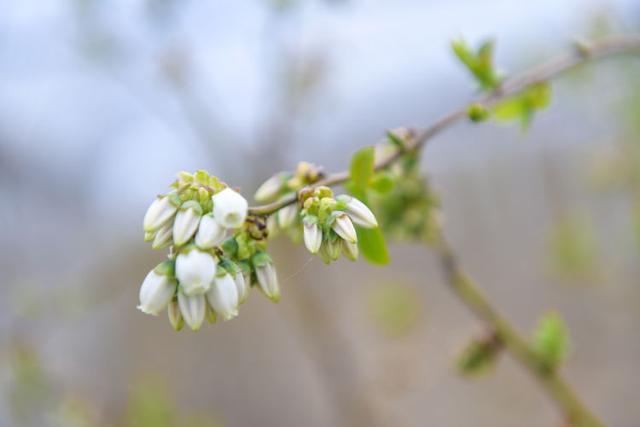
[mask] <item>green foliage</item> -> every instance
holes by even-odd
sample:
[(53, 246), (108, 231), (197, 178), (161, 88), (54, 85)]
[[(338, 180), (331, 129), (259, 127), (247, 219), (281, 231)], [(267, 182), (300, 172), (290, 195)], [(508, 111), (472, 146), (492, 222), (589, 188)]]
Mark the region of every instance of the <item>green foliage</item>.
[(422, 308), (419, 301), (413, 289), (401, 283), (381, 283), (371, 293), (368, 300), (368, 310), (376, 325), (385, 333), (392, 336), (397, 337), (403, 336), (411, 332), (417, 325)]
[(568, 331), (564, 322), (558, 313), (554, 312), (547, 312), (540, 320), (535, 331), (533, 341), (533, 349), (541, 358), (546, 368), (551, 369), (555, 368), (564, 360), (568, 353), (569, 340)]
[(494, 333), (486, 336), (473, 340), (468, 343), (456, 360), (456, 368), (464, 376), (475, 377), (483, 375), (489, 372), (495, 367), (501, 347), (500, 343)]
[(396, 165), (388, 171), (388, 179), (393, 180), (393, 186), (387, 192), (374, 194), (370, 194), (370, 204), (376, 213), (379, 223), (386, 236), (398, 241), (419, 241), (430, 243), (434, 241), (439, 225), (439, 199), (428, 184), (427, 178), (420, 172), (418, 158), (414, 153), (406, 153)]
[(501, 81), (494, 67), (493, 61), (494, 41), (490, 40), (483, 42), (476, 51), (473, 51), (463, 39), (452, 41), (451, 46), (454, 53), (458, 58), (467, 68), (475, 78), (482, 90), (492, 90), (498, 87)]
[[(375, 153), (374, 148), (370, 146), (357, 151), (352, 157), (350, 169), (351, 179), (345, 186), (349, 192), (364, 203), (368, 205), (368, 194), (370, 189), (380, 192), (390, 191), (389, 179), (382, 174), (376, 174), (374, 169), (375, 165)], [(358, 241), (358, 246), (360, 251), (367, 260), (372, 263), (382, 265), (387, 264), (390, 260), (384, 236), (380, 228), (368, 229), (357, 227)]]
[(502, 101), (494, 106), (493, 113), (498, 120), (507, 121), (519, 120), (523, 129), (525, 129), (529, 126), (534, 114), (537, 110), (541, 110), (547, 107), (551, 100), (551, 88), (548, 82), (541, 82), (531, 86), (525, 90), (512, 96), (507, 99)]
[(356, 152), (353, 156), (351, 161), (350, 170), (351, 184), (349, 188), (350, 192), (357, 198), (365, 202), (367, 189), (368, 189), (374, 173), (375, 152), (373, 146), (368, 146)]

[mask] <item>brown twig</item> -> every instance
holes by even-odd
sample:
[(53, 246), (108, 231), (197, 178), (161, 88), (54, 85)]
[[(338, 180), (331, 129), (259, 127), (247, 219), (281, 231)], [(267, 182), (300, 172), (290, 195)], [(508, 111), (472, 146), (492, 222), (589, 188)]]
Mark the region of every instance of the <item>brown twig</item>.
[[(489, 109), (497, 103), (538, 83), (552, 79), (585, 63), (592, 62), (605, 58), (623, 54), (640, 53), (640, 36), (619, 36), (606, 38), (588, 45), (583, 43), (576, 45), (572, 51), (506, 80), (496, 91), (477, 100), (472, 103)], [(421, 150), (429, 140), (444, 130), (466, 118), (469, 104), (465, 105), (441, 117), (428, 126), (417, 130), (414, 137), (409, 141), (411, 145), (402, 150), (398, 149), (375, 164), (375, 171), (387, 168), (401, 157), (406, 150)], [(297, 195), (292, 195), (275, 202), (258, 206), (250, 207), (250, 212), (257, 215), (268, 215), (296, 201)], [(315, 184), (316, 186), (323, 185), (330, 186), (342, 184), (350, 179), (349, 171), (343, 171), (331, 175)]]

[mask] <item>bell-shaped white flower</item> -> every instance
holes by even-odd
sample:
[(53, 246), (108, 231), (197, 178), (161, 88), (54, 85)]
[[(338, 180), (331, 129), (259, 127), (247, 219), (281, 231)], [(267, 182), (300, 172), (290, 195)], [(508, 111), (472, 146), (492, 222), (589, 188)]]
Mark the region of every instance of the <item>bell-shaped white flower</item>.
[(182, 292), (178, 292), (178, 302), (180, 311), (185, 322), (192, 330), (197, 331), (201, 326), (205, 318), (206, 304), (204, 295), (196, 295), (190, 296), (186, 295)]
[(216, 272), (217, 260), (210, 254), (196, 249), (193, 249), (179, 253), (177, 257), (175, 267), (176, 276), (181, 286), (184, 293), (189, 296), (203, 294), (208, 291), (215, 276)]
[(305, 217), (305, 221), (303, 221), (303, 232), (304, 242), (307, 249), (313, 254), (317, 253), (321, 246), (323, 237), (322, 232), (318, 226), (317, 221), (307, 221)]
[(230, 188), (227, 188), (212, 196), (213, 204), (213, 216), (218, 223), (225, 228), (238, 228), (243, 224), (246, 218), (248, 210), (248, 203), (244, 197)]
[(220, 244), (226, 238), (226, 229), (221, 226), (214, 218), (211, 213), (202, 217), (196, 234), (195, 241), (196, 246), (202, 249), (210, 249)]
[(146, 314), (157, 315), (167, 307), (175, 292), (177, 283), (172, 276), (172, 271), (173, 267), (171, 261), (166, 261), (147, 274), (141, 286), (139, 294), (139, 304), (137, 308)]
[(250, 289), (250, 285), (247, 281), (244, 272), (238, 271), (234, 277), (234, 281), (236, 285), (238, 296), (238, 300), (239, 304), (244, 303), (248, 297)]
[(277, 214), (278, 224), (280, 228), (284, 229), (288, 228), (292, 225), (296, 218), (298, 214), (298, 208), (296, 204), (290, 204), (278, 210)]
[(357, 243), (357, 236), (356, 231), (351, 220), (347, 214), (343, 212), (339, 211), (335, 211), (332, 213), (333, 217), (333, 221), (331, 225), (332, 229), (343, 239), (353, 243)]
[(255, 266), (256, 275), (261, 291), (271, 300), (275, 302), (279, 301), (280, 297), (280, 290), (276, 270), (272, 262), (268, 262)]
[(216, 277), (206, 296), (209, 303), (218, 315), (224, 320), (229, 320), (238, 315), (238, 306), (239, 302), (238, 293), (235, 281), (229, 273), (222, 274), (224, 275)]
[(157, 231), (153, 240), (152, 245), (152, 249), (160, 249), (168, 246), (171, 244), (173, 236), (173, 227), (171, 222), (167, 222)]
[(353, 243), (346, 240), (339, 240), (341, 241), (342, 253), (349, 259), (353, 261), (357, 260), (359, 252), (357, 243)]
[(180, 208), (175, 218), (173, 225), (173, 239), (175, 244), (179, 246), (188, 242), (193, 236), (198, 228), (198, 227), (202, 213), (202, 207), (195, 201), (191, 200), (184, 203)]
[(175, 331), (179, 331), (183, 328), (184, 324), (184, 320), (182, 316), (177, 298), (173, 298), (168, 306), (168, 317), (171, 325)]
[(365, 228), (374, 228), (378, 226), (378, 222), (373, 213), (363, 202), (353, 197), (346, 195), (338, 196), (337, 200), (344, 202), (346, 206), (345, 210), (354, 223)]
[(153, 201), (146, 213), (143, 222), (143, 227), (146, 232), (157, 230), (159, 228), (173, 217), (177, 211), (177, 207), (170, 202), (170, 197), (165, 195), (166, 196), (160, 196)]
[(260, 186), (254, 195), (254, 199), (258, 202), (263, 203), (273, 201), (279, 194), (283, 187), (287, 174), (282, 172), (274, 175), (268, 179), (262, 184)]

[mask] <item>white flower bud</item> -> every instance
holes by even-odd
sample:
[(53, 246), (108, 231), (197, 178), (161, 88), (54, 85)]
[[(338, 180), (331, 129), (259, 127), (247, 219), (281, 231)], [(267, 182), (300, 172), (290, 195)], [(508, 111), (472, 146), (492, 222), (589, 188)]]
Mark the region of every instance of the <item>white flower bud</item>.
[(254, 196), (256, 201), (262, 203), (273, 201), (279, 194), (283, 186), (286, 174), (281, 172), (272, 176), (263, 183), (259, 187)]
[(199, 294), (203, 294), (209, 290), (211, 283), (215, 277), (217, 260), (208, 253), (196, 249), (192, 249), (187, 252), (183, 252), (178, 255), (176, 259), (176, 276), (181, 286), (184, 293), (189, 296)]
[(357, 243), (357, 234), (352, 222), (347, 214), (338, 210), (333, 213), (334, 218), (331, 226), (334, 231), (343, 239), (353, 243)]
[(185, 322), (192, 330), (197, 331), (204, 321), (206, 308), (206, 304), (204, 295), (199, 295), (187, 296), (182, 292), (178, 292), (178, 302), (181, 314)]
[(207, 214), (201, 218), (198, 230), (195, 239), (195, 244), (202, 249), (210, 249), (220, 244), (226, 238), (226, 230), (214, 219), (212, 214)]
[(206, 304), (205, 317), (210, 324), (215, 324), (217, 321), (217, 315), (216, 313), (207, 300), (206, 302), (206, 296), (205, 298)]
[(152, 249), (160, 249), (168, 246), (171, 244), (173, 235), (173, 227), (171, 222), (166, 222), (156, 233), (152, 245)]
[(317, 253), (321, 246), (323, 237), (322, 232), (318, 226), (316, 222), (304, 221), (303, 229), (303, 233), (304, 241), (306, 248), (313, 254)]
[(185, 244), (192, 238), (198, 227), (202, 213), (202, 209), (198, 203), (194, 201), (188, 201), (181, 206), (174, 221), (173, 228), (173, 239), (175, 244), (179, 246)]
[(179, 305), (177, 299), (173, 299), (169, 304), (168, 309), (168, 316), (170, 323), (175, 331), (179, 331), (183, 328), (184, 324), (184, 320), (180, 311)]
[(290, 204), (278, 210), (277, 214), (278, 224), (280, 228), (285, 229), (290, 227), (294, 222), (298, 214), (298, 208), (296, 204)]
[(240, 271), (235, 274), (233, 280), (236, 284), (236, 288), (238, 291), (238, 304), (241, 304), (246, 301), (249, 296), (249, 284), (246, 279), (244, 274)]
[(213, 214), (216, 221), (225, 228), (237, 228), (243, 225), (246, 218), (248, 209), (248, 203), (240, 194), (229, 188), (227, 188), (212, 196), (213, 204), (214, 202)]
[(239, 302), (238, 297), (238, 293), (235, 281), (229, 273), (225, 273), (224, 275), (216, 277), (211, 287), (206, 295), (208, 301), (217, 314), (221, 316), (224, 321), (229, 320), (238, 315), (238, 306)]
[(144, 231), (148, 232), (156, 230), (173, 217), (177, 211), (177, 207), (172, 204), (168, 196), (160, 196), (153, 201), (146, 213), (143, 222)]
[(278, 276), (276, 273), (276, 269), (270, 261), (266, 263), (258, 266), (256, 266), (256, 275), (260, 289), (271, 301), (278, 302), (280, 299), (280, 287), (278, 284)]
[(361, 201), (353, 197), (346, 195), (338, 196), (337, 200), (345, 202), (346, 206), (345, 210), (354, 223), (365, 228), (374, 228), (378, 226), (377, 220), (371, 210)]
[(171, 273), (168, 261), (163, 263), (147, 274), (141, 286), (139, 293), (139, 298), (140, 302), (137, 308), (141, 311), (147, 314), (156, 315), (166, 308), (168, 304), (175, 292), (176, 286), (176, 282)]
[(359, 252), (357, 243), (353, 243), (349, 242), (346, 240), (341, 240), (342, 251), (345, 256), (349, 259), (353, 261), (357, 260)]

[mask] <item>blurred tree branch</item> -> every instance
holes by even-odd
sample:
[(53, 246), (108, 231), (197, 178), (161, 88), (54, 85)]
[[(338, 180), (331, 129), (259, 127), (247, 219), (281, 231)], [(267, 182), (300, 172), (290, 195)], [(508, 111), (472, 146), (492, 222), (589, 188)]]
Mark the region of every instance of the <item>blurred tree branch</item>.
[[(466, 275), (440, 229), (435, 237), (435, 245), (448, 285), (470, 310), (494, 331), (497, 339), (512, 356), (536, 378), (546, 392), (563, 414), (565, 422), (577, 427), (600, 427), (604, 424), (583, 404), (569, 385), (559, 374), (556, 368), (546, 364), (544, 359), (489, 302), (471, 279)], [(618, 36), (603, 39), (592, 43), (576, 42), (571, 52), (510, 78), (499, 84), (495, 90), (471, 103), (444, 115), (428, 126), (414, 131), (413, 136), (395, 149), (392, 153), (376, 162), (374, 169), (378, 171), (385, 169), (400, 159), (408, 152), (416, 152), (422, 150), (430, 139), (449, 127), (467, 118), (473, 118), (471, 111), (488, 110), (508, 98), (565, 73), (586, 63), (623, 54), (640, 54), (640, 36)], [(297, 194), (275, 202), (250, 208), (251, 213), (259, 215), (268, 215), (297, 201)], [(329, 176), (316, 184), (330, 186), (342, 184), (350, 180), (350, 171), (344, 171)]]
[[(571, 52), (538, 66), (528, 70), (507, 80), (491, 93), (479, 99), (442, 116), (430, 125), (415, 131), (415, 136), (401, 149), (397, 149), (391, 154), (377, 162), (375, 166), (376, 171), (383, 170), (401, 158), (406, 151), (417, 151), (423, 149), (429, 140), (444, 130), (468, 117), (470, 105), (487, 110), (502, 101), (535, 85), (557, 77), (583, 64), (618, 55), (640, 53), (640, 36), (632, 36), (620, 36), (610, 37), (588, 44), (584, 42), (576, 42)], [(297, 197), (294, 195), (275, 202), (250, 208), (251, 213), (259, 215), (268, 215), (296, 201)], [(331, 175), (316, 184), (316, 186), (332, 186), (344, 183), (350, 179), (349, 171), (343, 171)]]

